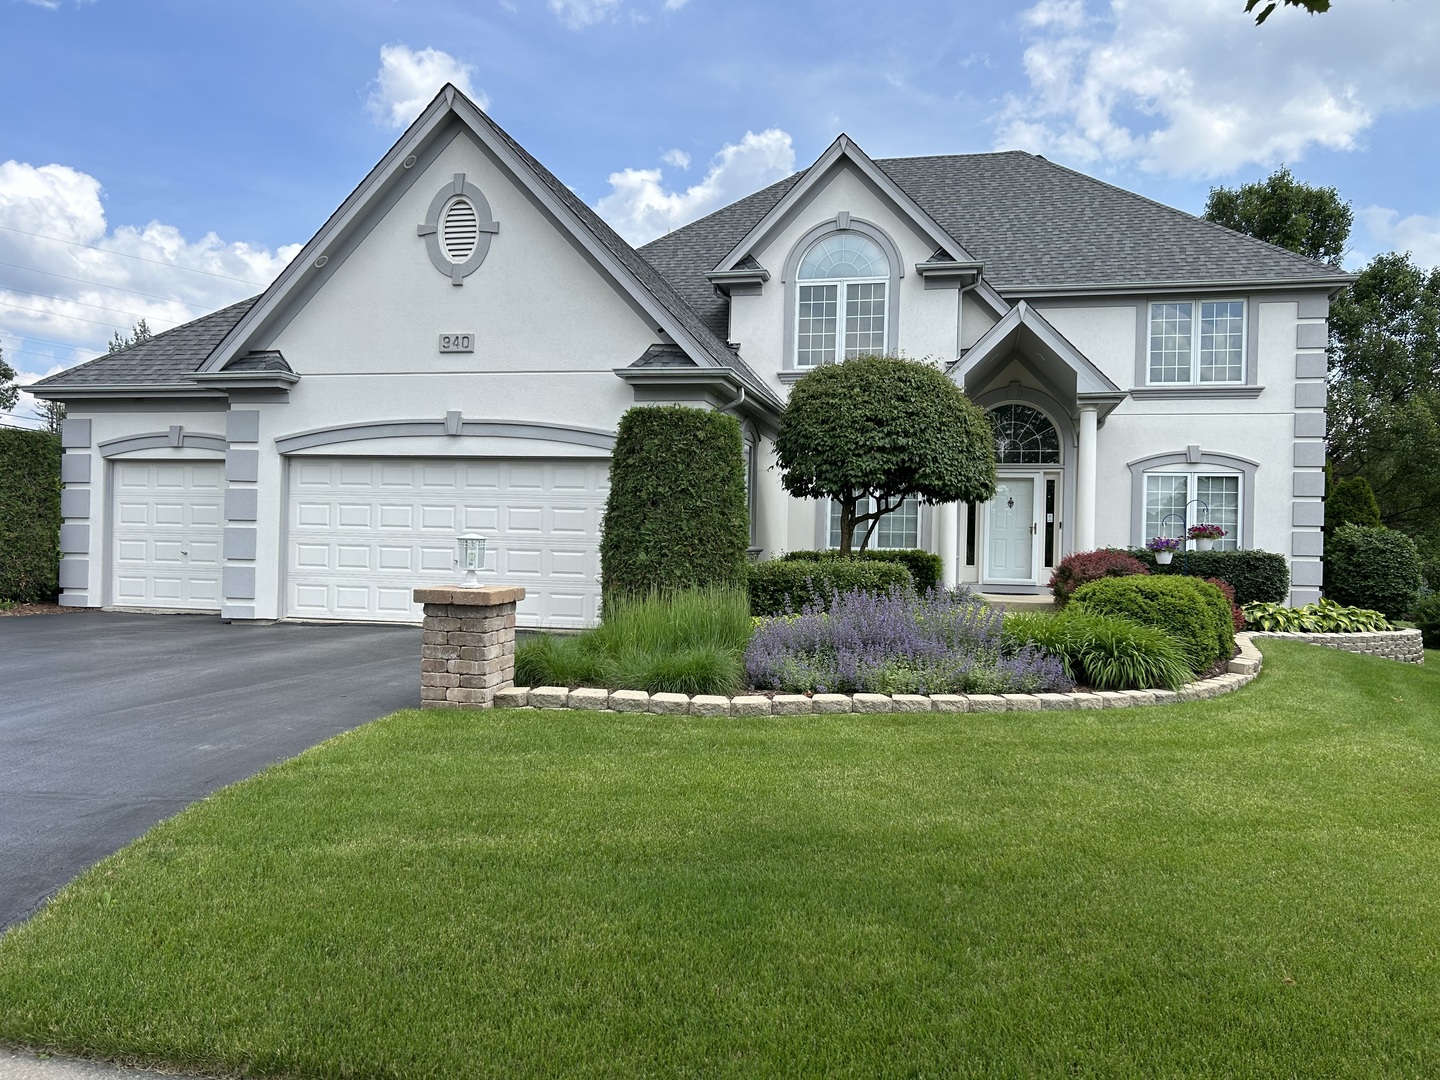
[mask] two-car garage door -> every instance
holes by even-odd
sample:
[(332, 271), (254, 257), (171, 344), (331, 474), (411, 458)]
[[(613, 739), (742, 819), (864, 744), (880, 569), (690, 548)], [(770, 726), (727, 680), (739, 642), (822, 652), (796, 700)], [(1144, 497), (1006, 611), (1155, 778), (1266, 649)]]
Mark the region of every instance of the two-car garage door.
[(487, 540), (487, 571), (481, 581), (525, 586), (528, 594), (516, 613), (521, 626), (580, 627), (592, 624), (598, 616), (599, 531), (608, 484), (608, 460), (514, 459), (438, 460), (332, 458), (294, 458), (290, 462), (286, 582), (286, 613), (292, 617), (416, 622), (421, 610), (410, 599), (415, 586), (459, 583), (455, 563), (455, 537), (462, 532), (483, 534)]

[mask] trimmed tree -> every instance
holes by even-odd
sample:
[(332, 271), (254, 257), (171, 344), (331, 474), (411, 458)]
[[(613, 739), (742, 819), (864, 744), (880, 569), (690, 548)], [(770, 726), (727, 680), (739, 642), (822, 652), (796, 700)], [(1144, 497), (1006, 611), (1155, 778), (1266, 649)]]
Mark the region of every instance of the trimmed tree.
[(58, 586), (60, 510), (60, 439), (46, 432), (0, 428), (0, 600), (28, 602), (49, 600), (55, 596)]
[[(895, 357), (863, 356), (817, 368), (794, 383), (775, 444), (785, 490), (800, 498), (830, 498), (840, 506), (840, 553), (850, 554), (855, 528), (867, 526), (859, 548), (864, 551), (880, 519), (912, 495), (931, 503), (989, 500), (995, 492), (994, 434), (984, 413), (943, 372), (930, 364)], [(868, 512), (859, 513), (860, 502), (870, 500)]]
[(713, 411), (677, 406), (639, 406), (629, 409), (621, 419), (612, 458), (600, 548), (603, 591), (636, 594), (687, 587), (744, 587), (750, 532), (741, 429), (736, 418)]

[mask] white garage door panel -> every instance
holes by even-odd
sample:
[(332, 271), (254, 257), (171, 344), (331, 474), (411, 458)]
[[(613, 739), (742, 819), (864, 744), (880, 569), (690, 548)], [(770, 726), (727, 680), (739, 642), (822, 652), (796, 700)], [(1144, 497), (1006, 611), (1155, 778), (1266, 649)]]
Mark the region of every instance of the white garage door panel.
[(304, 617), (418, 622), (422, 610), (410, 600), (413, 587), (459, 583), (454, 563), (456, 533), (478, 532), (487, 538), (487, 581), (525, 585), (528, 597), (518, 607), (517, 620), (522, 626), (577, 627), (591, 625), (598, 617), (599, 531), (608, 484), (608, 461), (414, 461), (339, 459), (294, 459), (291, 464), (287, 585), (289, 615)]
[(218, 611), (220, 606), (222, 505), (223, 501), (222, 466), (218, 463), (120, 462), (114, 468), (115, 502), (113, 545), (112, 605)]

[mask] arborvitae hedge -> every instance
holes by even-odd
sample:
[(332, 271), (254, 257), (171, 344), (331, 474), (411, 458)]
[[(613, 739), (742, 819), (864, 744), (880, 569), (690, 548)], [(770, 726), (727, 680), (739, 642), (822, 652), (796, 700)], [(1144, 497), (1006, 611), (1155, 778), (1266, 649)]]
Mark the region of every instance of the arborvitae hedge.
[(1290, 579), (1287, 561), (1283, 555), (1261, 550), (1223, 550), (1176, 552), (1170, 565), (1158, 565), (1153, 552), (1143, 549), (1133, 549), (1130, 554), (1145, 563), (1153, 575), (1182, 574), (1199, 578), (1219, 578), (1229, 583), (1235, 590), (1235, 603), (1241, 606), (1254, 602), (1285, 603), (1289, 598)]
[(1381, 523), (1379, 506), (1370, 484), (1364, 477), (1353, 477), (1341, 480), (1331, 487), (1325, 498), (1325, 521), (1327, 533), (1333, 533), (1334, 529), (1344, 524), (1354, 524), (1369, 527), (1379, 527)]
[(0, 600), (31, 602), (53, 599), (58, 590), (60, 506), (60, 444), (57, 436), (44, 432), (0, 428)]
[(826, 558), (813, 560), (793, 559), (772, 560), (751, 565), (748, 569), (748, 583), (751, 615), (772, 616), (801, 611), (808, 603), (826, 603), (833, 593), (857, 590), (882, 594), (895, 589), (910, 589), (913, 584), (910, 571), (902, 563), (875, 559), (853, 559)]
[(1328, 542), (1325, 554), (1325, 591), (1327, 597), (1343, 605), (1382, 611), (1390, 619), (1403, 619), (1411, 613), (1421, 587), (1421, 559), (1416, 545), (1410, 537), (1396, 530), (1342, 524)]
[(740, 425), (734, 417), (708, 410), (674, 406), (636, 406), (622, 416), (610, 470), (610, 490), (605, 509), (601, 546), (603, 591), (636, 594), (694, 586), (744, 587), (750, 533)]
[[(875, 561), (898, 562), (906, 566), (910, 572), (915, 590), (923, 594), (936, 587), (940, 582), (943, 572), (942, 556), (919, 549), (868, 549), (862, 552), (852, 552), (851, 557)], [(792, 561), (796, 560), (811, 561), (843, 558), (838, 550), (811, 550), (790, 552), (784, 555), (782, 559)]]

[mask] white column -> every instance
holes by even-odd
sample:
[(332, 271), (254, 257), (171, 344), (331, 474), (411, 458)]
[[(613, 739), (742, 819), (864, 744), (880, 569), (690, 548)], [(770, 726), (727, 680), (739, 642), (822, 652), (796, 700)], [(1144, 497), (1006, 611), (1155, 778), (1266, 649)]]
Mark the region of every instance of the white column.
[(762, 438), (756, 445), (755, 480), (757, 487), (755, 503), (757, 516), (756, 541), (763, 550), (762, 559), (774, 559), (785, 549), (787, 532), (788, 496), (781, 485), (779, 468), (775, 468), (774, 444)]
[(937, 551), (942, 559), (942, 581), (946, 588), (953, 588), (958, 582), (959, 565), (958, 554), (958, 503), (943, 503), (936, 507), (936, 539)]
[(1082, 404), (1080, 408), (1080, 421), (1078, 439), (1074, 550), (1086, 551), (1095, 549), (1096, 496), (1097, 489), (1096, 448), (1098, 425), (1098, 407), (1092, 404)]

